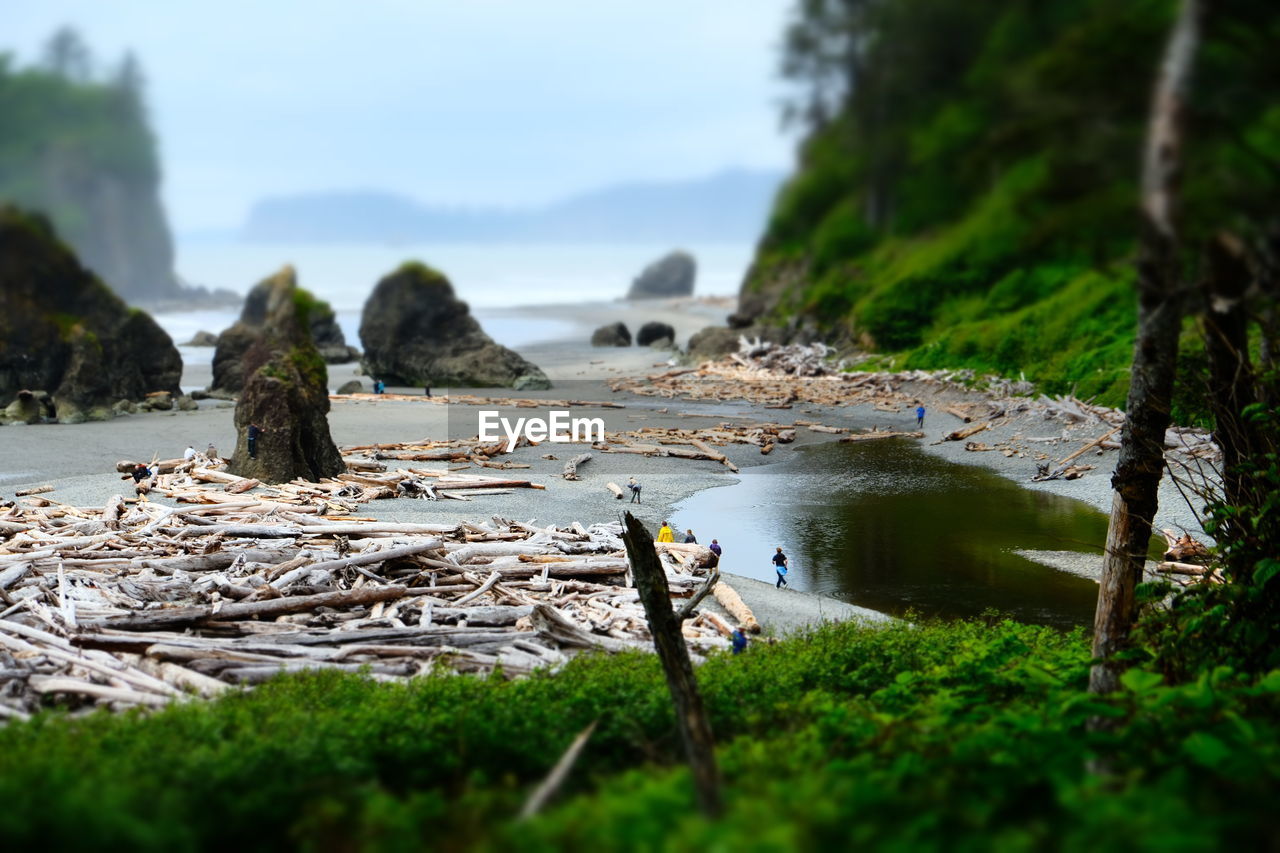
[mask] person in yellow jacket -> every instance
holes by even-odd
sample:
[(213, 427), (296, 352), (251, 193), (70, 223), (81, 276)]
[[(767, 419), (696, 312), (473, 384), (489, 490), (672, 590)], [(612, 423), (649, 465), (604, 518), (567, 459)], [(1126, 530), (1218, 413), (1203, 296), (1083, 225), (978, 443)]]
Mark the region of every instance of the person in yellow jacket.
[(668, 522), (665, 520), (658, 533), (656, 541), (659, 542), (674, 542), (674, 533)]

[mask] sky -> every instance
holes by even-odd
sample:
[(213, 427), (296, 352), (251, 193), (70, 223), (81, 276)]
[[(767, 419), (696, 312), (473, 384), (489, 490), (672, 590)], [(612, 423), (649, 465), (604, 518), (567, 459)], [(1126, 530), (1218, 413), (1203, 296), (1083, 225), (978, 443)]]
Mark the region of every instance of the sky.
[(526, 208), (619, 182), (696, 179), (730, 168), (785, 170), (791, 165), (795, 140), (780, 129), (778, 104), (787, 91), (778, 74), (778, 44), (793, 0), (502, 0), (220, 0), (216, 3), (179, 0), (4, 0), (0, 47), (30, 62), (56, 27), (68, 23), (80, 31), (101, 62), (115, 61), (129, 48), (138, 55), (148, 80), (148, 103), (161, 148), (166, 208), (178, 233), (236, 228), (260, 197), (338, 189), (372, 189), (398, 192), (427, 203)]

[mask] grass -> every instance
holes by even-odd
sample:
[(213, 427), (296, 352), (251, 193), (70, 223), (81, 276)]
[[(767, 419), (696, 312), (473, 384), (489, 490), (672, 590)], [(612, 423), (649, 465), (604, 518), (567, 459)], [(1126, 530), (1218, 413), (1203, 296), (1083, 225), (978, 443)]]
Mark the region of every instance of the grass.
[[(1088, 661), (1084, 636), (1002, 620), (885, 627), (830, 626), (776, 645), (755, 643), (743, 657), (715, 656), (697, 673), (718, 741), (727, 802), (727, 816), (713, 823), (695, 813), (664, 682), (653, 656), (580, 657), (558, 674), (515, 681), (440, 675), (401, 685), (330, 673), (283, 677), (255, 690), (146, 715), (101, 713), (74, 720), (55, 712), (0, 730), (0, 833), (16, 850), (26, 846), (173, 849), (304, 847), (313, 849), (530, 848), (793, 849), (859, 845), (972, 848), (1205, 846), (1226, 841), (1254, 843), (1271, 839), (1267, 815), (1280, 778), (1280, 673), (1250, 684), (1223, 670), (1177, 688), (1139, 671), (1119, 696), (1104, 701), (1083, 693)], [(601, 721), (561, 797), (550, 810), (528, 824), (513, 822), (524, 798), (583, 726)], [(1108, 781), (1087, 773), (1087, 761), (1104, 753), (1121, 769)], [(1083, 724), (1098, 714), (1117, 719), (1115, 731), (1090, 733)]]

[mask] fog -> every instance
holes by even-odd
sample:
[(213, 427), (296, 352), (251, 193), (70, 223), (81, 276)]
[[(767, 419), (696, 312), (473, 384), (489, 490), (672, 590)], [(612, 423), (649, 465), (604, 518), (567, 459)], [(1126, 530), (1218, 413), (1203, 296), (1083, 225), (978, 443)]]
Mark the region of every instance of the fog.
[(621, 182), (697, 180), (733, 167), (780, 172), (790, 163), (793, 141), (779, 131), (777, 45), (790, 0), (716, 0), (691, 4), (665, 0), (625, 5), (562, 0), (534, 3), (395, 2), (274, 4), (236, 0), (216, 3), (92, 2), (88, 0), (9, 0), (0, 50), (12, 51), (20, 63), (33, 62), (52, 31), (65, 23), (77, 28), (100, 62), (115, 61), (129, 48), (138, 55), (146, 78), (146, 99), (164, 174), (162, 197), (173, 230), (182, 236), (240, 228), (254, 203), (266, 197), (335, 190), (386, 190), (428, 204), (492, 207), (535, 207)]

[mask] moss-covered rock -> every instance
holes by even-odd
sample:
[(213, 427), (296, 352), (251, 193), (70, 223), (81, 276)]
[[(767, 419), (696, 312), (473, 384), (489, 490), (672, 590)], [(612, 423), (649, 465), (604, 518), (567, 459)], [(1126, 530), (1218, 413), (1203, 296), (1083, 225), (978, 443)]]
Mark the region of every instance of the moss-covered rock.
[(107, 407), (121, 399), (140, 400), (153, 390), (177, 391), (182, 371), (181, 357), (169, 336), (143, 311), (128, 308), (103, 282), (93, 275), (57, 237), (47, 220), (8, 206), (0, 207), (0, 405), (7, 405), (23, 389), (41, 388), (50, 391), (61, 419), (64, 412)]
[[(238, 363), (244, 383), (236, 408), (235, 421), (238, 436), (230, 467), (231, 472), (270, 483), (286, 482), (299, 477), (312, 481), (342, 473), (346, 469), (331, 436), (327, 421), (329, 409), (327, 369), (312, 340), (305, 300), (295, 299), (296, 288), (291, 268), (264, 282), (266, 299), (252, 308), (261, 312), (258, 331)], [(261, 430), (252, 457), (249, 452), (248, 432), (252, 424)]]
[(297, 318), (308, 329), (315, 348), (325, 363), (346, 363), (360, 358), (357, 350), (347, 346), (333, 310), (330, 305), (297, 285), (297, 276), (293, 267), (287, 265), (278, 272), (255, 285), (246, 296), (239, 320), (218, 336), (213, 363), (213, 379), (210, 389), (235, 395), (243, 388), (245, 379), (242, 361), (249, 349), (264, 335), (267, 321), (283, 299), (290, 300)]
[(366, 374), (376, 379), (401, 386), (510, 387), (522, 376), (551, 385), (540, 369), (513, 351), (494, 342), (470, 313), (467, 303), (457, 299), (446, 276), (420, 263), (406, 263), (378, 283), (365, 305), (360, 330)]

